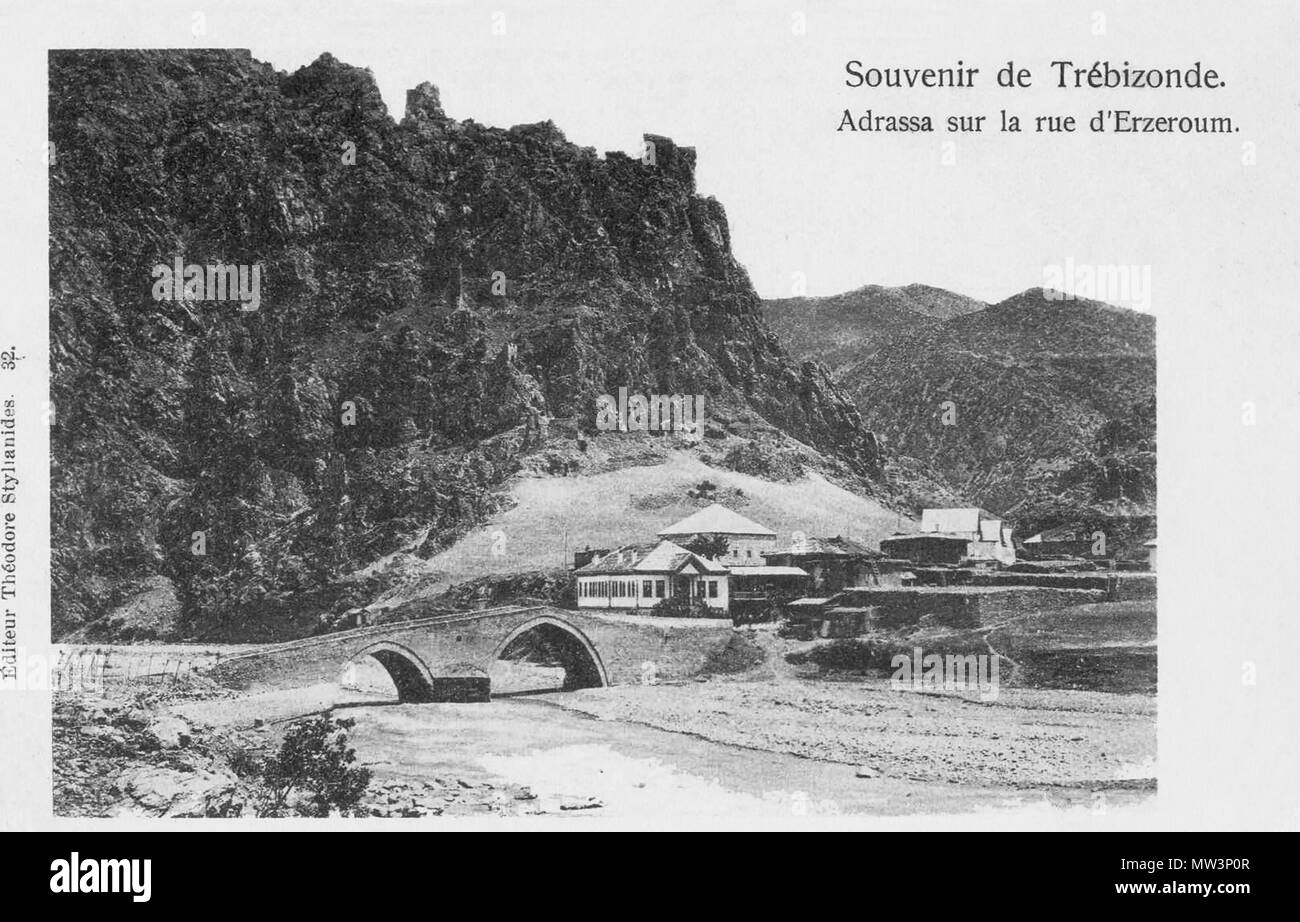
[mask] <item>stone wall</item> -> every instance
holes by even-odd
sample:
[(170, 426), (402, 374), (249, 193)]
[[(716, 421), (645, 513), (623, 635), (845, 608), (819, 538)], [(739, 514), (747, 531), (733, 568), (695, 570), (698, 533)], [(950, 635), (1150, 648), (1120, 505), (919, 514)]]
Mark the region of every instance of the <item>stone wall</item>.
[(1109, 600), (1116, 601), (1156, 598), (1156, 575), (1151, 572), (1091, 571), (1061, 572), (986, 571), (956, 568), (917, 568), (915, 587), (1029, 587), (1065, 590), (1091, 590), (1105, 592)]
[(1157, 580), (1155, 572), (1127, 572), (1117, 574), (1114, 598), (1118, 601), (1123, 601), (1145, 599), (1155, 599), (1157, 595)]
[(601, 656), (611, 685), (636, 684), (643, 681), (643, 675), (653, 675), (658, 680), (685, 678), (699, 673), (710, 653), (720, 650), (729, 642), (734, 630), (730, 619), (680, 619), (583, 612), (573, 621), (587, 636)]
[(836, 600), (836, 605), (875, 606), (878, 610), (872, 620), (872, 628), (879, 630), (903, 629), (919, 624), (923, 618), (932, 624), (960, 628), (975, 628), (1023, 615), (1075, 605), (1106, 601), (1107, 592), (1099, 590), (1059, 589), (1032, 587), (980, 587), (880, 589), (859, 587), (845, 591)]

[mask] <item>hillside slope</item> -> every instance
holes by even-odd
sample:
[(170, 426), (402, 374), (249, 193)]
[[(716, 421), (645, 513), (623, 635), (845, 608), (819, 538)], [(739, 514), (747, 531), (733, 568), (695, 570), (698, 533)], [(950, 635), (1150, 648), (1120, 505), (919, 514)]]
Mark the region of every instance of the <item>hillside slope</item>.
[(513, 480), (504, 507), (453, 545), (425, 560), (409, 552), (394, 553), (374, 565), (385, 573), (387, 590), (374, 603), (385, 608), (437, 593), (480, 577), (498, 578), (538, 570), (562, 568), (576, 550), (586, 547), (609, 548), (655, 540), (656, 533), (716, 499), (776, 532), (779, 546), (789, 546), (796, 533), (849, 535), (873, 545), (902, 526), (912, 527), (910, 519), (874, 500), (848, 491), (811, 469), (780, 483), (725, 468), (718, 458), (682, 450), (666, 450), (641, 459), (646, 463), (590, 471), (587, 475), (560, 478), (531, 474)]
[[(561, 440), (554, 477), (593, 434), (596, 398), (625, 386), (635, 393), (706, 395), (709, 438), (750, 440), (732, 459), (743, 470), (796, 443), (814, 464), (862, 493), (883, 495), (883, 453), (852, 403), (817, 364), (792, 362), (767, 327), (748, 276), (733, 258), (724, 207), (694, 190), (694, 150), (652, 135), (653, 163), (571, 145), (551, 122), (500, 129), (447, 118), (432, 85), (412, 89), (400, 124), (389, 117), (370, 73), (327, 56), (285, 75), (239, 51), (81, 51), (50, 53), (50, 136), (59, 155), (50, 168), (51, 388), (58, 415), (52, 434), (53, 619), (56, 636), (127, 607), (144, 590), (176, 607), (168, 616), (185, 636), (278, 637), (308, 629), (320, 615), (371, 601), (389, 588), (367, 565), (406, 548), (430, 558), (509, 503), (507, 485)], [(154, 266), (182, 263), (255, 265), (261, 271), (260, 307), (249, 311), (230, 301), (156, 301)]]

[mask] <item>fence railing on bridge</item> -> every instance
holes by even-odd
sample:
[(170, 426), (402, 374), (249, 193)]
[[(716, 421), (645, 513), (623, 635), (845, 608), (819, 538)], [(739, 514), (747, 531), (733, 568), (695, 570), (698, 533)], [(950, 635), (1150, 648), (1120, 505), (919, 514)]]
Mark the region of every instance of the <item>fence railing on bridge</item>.
[(126, 684), (138, 681), (171, 682), (219, 664), (223, 657), (222, 651), (202, 650), (189, 651), (163, 647), (157, 648), (103, 645), (99, 646), (73, 646), (57, 645), (51, 679), (52, 689), (60, 691), (96, 691), (113, 684)]

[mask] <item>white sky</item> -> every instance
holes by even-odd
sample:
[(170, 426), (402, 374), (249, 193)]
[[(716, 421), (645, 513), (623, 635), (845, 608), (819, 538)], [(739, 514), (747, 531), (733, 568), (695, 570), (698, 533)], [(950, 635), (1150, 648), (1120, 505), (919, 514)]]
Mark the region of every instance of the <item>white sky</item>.
[[(439, 85), (449, 115), (502, 126), (551, 118), (576, 144), (637, 152), (642, 131), (666, 134), (699, 150), (698, 186), (728, 208), (735, 251), (764, 297), (790, 295), (796, 273), (804, 273), (808, 294), (830, 294), (867, 284), (930, 283), (992, 301), (1042, 283), (1046, 264), (1150, 265), (1157, 298), (1178, 298), (1189, 277), (1207, 268), (1203, 253), (1190, 265), (1187, 240), (1220, 238), (1244, 213), (1257, 216), (1271, 205), (1241, 159), (1243, 139), (1255, 141), (1260, 160), (1282, 154), (1260, 109), (1295, 50), (1283, 30), (1245, 33), (1246, 18), (1230, 12), (1180, 28), (1175, 5), (1088, 2), (1042, 9), (1019, 3), (969, 4), (773, 3), (721, 4), (717, 13), (698, 12), (699, 2), (494, 3), (392, 3), (388, 17), (361, 15), (344, 31), (318, 21), (305, 3), (294, 27), (252, 42), (253, 54), (285, 69), (307, 63), (323, 50), (373, 71), (392, 113), (400, 118), (406, 89), (425, 79)], [(1004, 107), (1027, 116), (1055, 111), (1085, 117), (1100, 107), (1231, 114), (1245, 134), (1226, 136), (851, 135), (834, 132), (844, 107), (891, 113), (995, 113)], [(1050, 89), (1048, 62), (1057, 57), (1089, 62), (1100, 58), (1169, 67), (1201, 60), (1221, 72), (1228, 88), (1216, 91), (1103, 91)], [(950, 66), (958, 59), (982, 69), (977, 90), (869, 90), (844, 87), (844, 61), (885, 66)], [(1032, 69), (1043, 89), (1009, 90), (994, 86), (995, 71), (1009, 59)], [(210, 12), (209, 34), (220, 39), (224, 19)], [(794, 14), (802, 8), (807, 33), (796, 35)], [(941, 163), (948, 143), (955, 142), (955, 165)], [(1093, 35), (1097, 12), (1105, 14), (1104, 35)]]
[[(407, 89), (426, 79), (438, 85), (448, 114), (500, 126), (551, 119), (577, 144), (636, 153), (642, 132), (662, 133), (699, 150), (698, 189), (721, 200), (729, 214), (735, 251), (764, 297), (787, 296), (800, 272), (809, 294), (832, 294), (866, 284), (929, 283), (992, 301), (1043, 283), (1047, 264), (1151, 266), (1154, 312), (1225, 278), (1213, 244), (1247, 220), (1273, 242), (1293, 232), (1261, 176), (1293, 155), (1265, 115), (1293, 57), (1293, 29), (1260, 28), (1261, 11), (1293, 27), (1297, 13), (1283, 2), (1257, 4), (1248, 18), (1227, 5), (1189, 22), (1177, 3), (1086, 0), (1041, 8), (1032, 4), (787, 2), (767, 3), (490, 1), (486, 2), (399, 2), (203, 3), (204, 35), (193, 36), (193, 12), (180, 6), (118, 25), (113, 11), (92, 3), (60, 21), (62, 43), (71, 47), (79, 30), (96, 46), (118, 27), (122, 46), (249, 46), (256, 57), (289, 71), (328, 51), (345, 62), (372, 69), (393, 116), (400, 119)], [(1244, 127), (1232, 136), (1097, 136), (836, 134), (844, 107), (858, 112), (931, 114), (940, 127), (946, 114), (1049, 113), (1086, 117), (1100, 107), (1175, 113), (1227, 113)], [(1228, 87), (1219, 91), (1059, 90), (1048, 86), (1051, 59), (1126, 61), (1164, 68), (1202, 61), (1220, 71)], [(853, 58), (869, 66), (951, 66), (959, 59), (982, 70), (975, 90), (869, 90), (844, 87), (844, 63)], [(993, 77), (1008, 58), (1035, 71), (1033, 90), (1000, 89)], [(1255, 143), (1259, 165), (1242, 166), (1243, 142)], [(1210, 243), (1209, 252), (1189, 252), (1189, 239)]]

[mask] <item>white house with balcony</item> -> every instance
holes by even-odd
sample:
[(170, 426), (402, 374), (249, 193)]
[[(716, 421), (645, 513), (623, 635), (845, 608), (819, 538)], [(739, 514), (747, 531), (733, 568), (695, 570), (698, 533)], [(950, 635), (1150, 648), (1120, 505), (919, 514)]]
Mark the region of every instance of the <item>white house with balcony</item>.
[(704, 558), (666, 539), (657, 544), (628, 545), (599, 556), (575, 571), (578, 608), (650, 610), (666, 599), (684, 595), (697, 598), (709, 607), (725, 613), (729, 607), (728, 570), (723, 564)]

